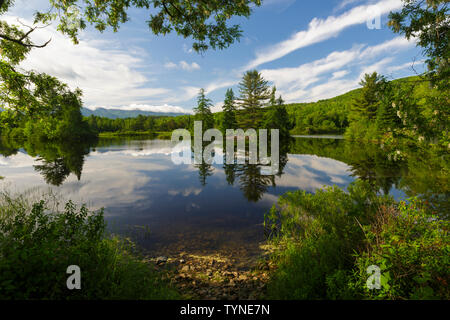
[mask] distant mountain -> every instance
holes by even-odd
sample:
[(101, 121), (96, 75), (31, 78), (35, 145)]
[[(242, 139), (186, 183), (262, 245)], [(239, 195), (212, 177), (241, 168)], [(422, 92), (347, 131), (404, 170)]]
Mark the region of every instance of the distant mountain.
[(173, 113), (153, 112), (138, 110), (139, 109), (133, 110), (107, 109), (103, 108), (99, 108), (95, 110), (85, 108), (81, 108), (82, 115), (87, 117), (93, 115), (101, 117), (104, 117), (112, 119), (121, 118), (133, 118), (139, 115), (148, 116), (173, 116), (173, 117), (177, 116), (186, 115), (183, 113)]

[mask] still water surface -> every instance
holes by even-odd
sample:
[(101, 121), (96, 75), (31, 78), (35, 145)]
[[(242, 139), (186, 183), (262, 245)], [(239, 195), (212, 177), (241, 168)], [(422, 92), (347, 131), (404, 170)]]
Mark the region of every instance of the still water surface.
[(410, 194), (412, 189), (408, 182), (408, 169), (405, 163), (388, 161), (380, 148), (350, 144), (339, 137), (332, 136), (319, 139), (312, 137), (296, 137), (282, 152), (282, 171), (276, 176), (261, 176), (256, 165), (174, 165), (171, 160), (172, 142), (163, 140), (101, 140), (94, 146), (57, 146), (49, 145), (16, 147), (3, 145), (0, 150), (0, 174), (2, 187), (19, 192), (47, 192), (48, 188), (65, 199), (71, 199), (78, 203), (86, 203), (91, 209), (105, 207), (105, 216), (112, 231), (131, 237), (152, 254), (173, 254), (181, 252), (210, 253), (225, 251), (235, 255), (257, 254), (259, 244), (264, 241), (263, 222), (264, 215), (284, 192), (302, 189), (311, 192), (324, 186), (336, 185), (344, 188), (358, 177), (371, 181), (382, 192), (388, 192), (398, 199)]

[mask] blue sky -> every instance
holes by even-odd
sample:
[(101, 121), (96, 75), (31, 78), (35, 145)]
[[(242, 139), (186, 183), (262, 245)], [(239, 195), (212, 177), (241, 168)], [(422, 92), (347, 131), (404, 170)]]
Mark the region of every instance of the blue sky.
[[(208, 51), (202, 55), (191, 51), (192, 42), (172, 34), (164, 37), (152, 35), (145, 24), (148, 13), (141, 10), (131, 11), (131, 21), (122, 26), (118, 33), (108, 32), (101, 34), (91, 28), (82, 33), (80, 45), (74, 45), (51, 26), (34, 33), (35, 42), (42, 42), (51, 37), (52, 41), (46, 48), (33, 50), (21, 67), (48, 73), (66, 82), (73, 88), (78, 87), (84, 91), (84, 106), (93, 109), (97, 107), (172, 112), (190, 112), (196, 103), (196, 96), (200, 88), (205, 88), (214, 105), (213, 111), (220, 111), (226, 89), (232, 87), (237, 94), (237, 85), (245, 70), (256, 68), (275, 86), (286, 102), (307, 102), (333, 97), (358, 87), (359, 78), (366, 72), (377, 71), (392, 79), (415, 74), (423, 70), (423, 57), (413, 41), (407, 41), (387, 28), (387, 16), (390, 11), (401, 9), (401, 0), (322, 0), (314, 1), (286, 0), (265, 0), (260, 8), (255, 8), (250, 19), (236, 18), (232, 21), (239, 23), (244, 31), (241, 41), (222, 51)], [(29, 21), (37, 8), (44, 9), (48, 7), (48, 0), (16, 0), (16, 6), (8, 14), (7, 21)], [(367, 21), (375, 23), (377, 15), (381, 16), (381, 29), (368, 28)]]

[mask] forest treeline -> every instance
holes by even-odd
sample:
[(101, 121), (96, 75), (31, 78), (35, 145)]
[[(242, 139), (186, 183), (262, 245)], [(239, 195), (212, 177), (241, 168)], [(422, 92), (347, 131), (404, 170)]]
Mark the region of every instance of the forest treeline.
[[(236, 97), (232, 89), (227, 91), (222, 112), (211, 113), (212, 104), (203, 90), (199, 94), (195, 115), (168, 116), (140, 115), (133, 118), (118, 118), (114, 119), (92, 115), (88, 117), (74, 116), (77, 112), (76, 107), (66, 108), (59, 110), (40, 111), (40, 119), (12, 116), (10, 111), (0, 112), (1, 136), (25, 139), (32, 136), (52, 140), (60, 136), (83, 137), (104, 134), (133, 135), (133, 134), (171, 132), (177, 129), (191, 129), (195, 120), (204, 120), (204, 126), (210, 128), (214, 127), (223, 130), (241, 128), (254, 128), (281, 129), (283, 134), (346, 134), (347, 138), (357, 140), (375, 140), (388, 132), (407, 128), (406, 120), (401, 118), (401, 112), (396, 106), (395, 98), (400, 108), (407, 100), (410, 110), (412, 104), (421, 112), (416, 116), (422, 124), (432, 121), (433, 112), (432, 107), (427, 103), (427, 99), (438, 96), (439, 92), (430, 88), (430, 82), (418, 76), (410, 77), (389, 81), (377, 74), (366, 75), (361, 83), (363, 87), (339, 96), (310, 103), (302, 103), (284, 104), (281, 97), (276, 98), (276, 87), (270, 88), (257, 71), (249, 71), (244, 77), (240, 91), (245, 89), (245, 85), (251, 86), (251, 82), (264, 82), (256, 102), (246, 100), (245, 96)], [(52, 114), (60, 114), (61, 120), (58, 116), (51, 119)], [(48, 116), (42, 115), (48, 111)], [(372, 109), (365, 112), (365, 108)]]
[[(408, 127), (406, 120), (402, 119), (401, 106), (412, 108), (412, 104), (419, 110), (419, 114), (414, 116), (423, 123), (430, 122), (433, 115), (432, 106), (427, 104), (427, 100), (440, 94), (436, 89), (431, 89), (429, 81), (418, 76), (404, 78), (391, 81), (387, 81), (385, 77), (376, 73), (366, 75), (361, 82), (362, 88), (356, 89), (339, 96), (310, 103), (301, 103), (285, 104), (280, 97), (276, 98), (276, 87), (269, 90), (266, 83), (266, 90), (259, 100), (261, 104), (254, 107), (246, 101), (244, 97), (236, 97), (232, 89), (227, 91), (222, 112), (212, 113), (209, 109), (213, 105), (202, 90), (199, 94), (198, 103), (195, 115), (185, 115), (173, 117), (165, 116), (161, 117), (140, 115), (134, 118), (112, 119), (92, 115), (84, 119), (95, 133), (111, 133), (168, 132), (181, 128), (191, 129), (195, 120), (201, 120), (205, 122), (206, 127), (214, 127), (222, 130), (240, 128), (275, 128), (282, 129), (285, 134), (345, 134), (349, 139), (362, 140), (376, 140), (388, 132), (402, 130)], [(252, 76), (260, 78), (251, 81), (265, 81), (257, 71), (250, 71), (243, 78)], [(408, 107), (405, 102), (409, 103)]]

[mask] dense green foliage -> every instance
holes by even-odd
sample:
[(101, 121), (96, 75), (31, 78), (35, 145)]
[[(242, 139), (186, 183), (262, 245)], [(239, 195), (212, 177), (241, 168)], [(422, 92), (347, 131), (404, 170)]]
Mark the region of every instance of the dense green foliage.
[[(450, 267), (448, 235), (449, 222), (432, 215), (427, 207), (414, 201), (409, 204), (395, 202), (387, 196), (378, 196), (367, 182), (358, 181), (348, 187), (348, 192), (335, 187), (317, 191), (315, 195), (300, 191), (289, 193), (282, 196), (266, 217), (266, 225), (272, 236), (274, 242), (282, 248), (274, 257), (278, 267), (269, 285), (268, 297), (274, 299), (370, 299), (374, 298), (391, 299), (439, 298), (446, 299), (450, 298), (450, 293), (446, 284), (449, 280), (448, 269)], [(381, 290), (369, 290), (366, 284), (368, 279), (367, 268), (371, 265), (377, 265), (381, 270)]]
[[(386, 138), (393, 137), (397, 140), (404, 139), (415, 141), (422, 141), (435, 144), (446, 149), (449, 143), (448, 128), (450, 119), (447, 111), (443, 112), (437, 110), (437, 104), (441, 110), (443, 105), (448, 110), (448, 96), (446, 92), (430, 86), (430, 81), (416, 77), (410, 77), (388, 82), (380, 80), (377, 86), (366, 84), (363, 90), (371, 91), (378, 97), (373, 104), (374, 108), (370, 116), (359, 111), (349, 113), (349, 126), (345, 133), (346, 138), (353, 140), (376, 141), (386, 142)], [(364, 110), (366, 102), (360, 99), (356, 99), (353, 104)]]
[(100, 2), (92, 0), (49, 0), (52, 8), (46, 12), (37, 12), (35, 22), (47, 23), (58, 19), (58, 30), (71, 37), (74, 42), (78, 44), (78, 36), (80, 31), (86, 28), (88, 22), (101, 32), (108, 28), (112, 28), (116, 32), (122, 24), (129, 20), (128, 11), (139, 9), (148, 12), (148, 27), (154, 35), (165, 35), (174, 31), (179, 35), (185, 38), (194, 38), (193, 49), (198, 52), (204, 51), (210, 48), (217, 49), (224, 49), (240, 38), (242, 34), (239, 24), (230, 26), (226, 23), (233, 17), (249, 17), (251, 13), (251, 6), (260, 6), (261, 0), (224, 1), (216, 0), (203, 1), (199, 0), (105, 0)]
[(279, 129), (279, 136), (283, 139), (287, 139), (290, 135), (290, 130), (292, 127), (292, 123), (289, 118), (286, 108), (283, 104), (283, 100), (281, 96), (276, 100), (276, 87), (273, 87), (270, 100), (270, 105), (264, 111), (264, 115), (263, 120), (262, 127), (269, 130), (272, 129)]
[(108, 132), (112, 133), (141, 132), (170, 132), (177, 129), (184, 128), (189, 128), (194, 122), (193, 116), (187, 115), (175, 117), (160, 117), (140, 115), (134, 118), (127, 118), (123, 119), (119, 118), (113, 119), (91, 115), (85, 119), (92, 130), (98, 133), (104, 133)]
[[(356, 267), (360, 271), (355, 274), (355, 287), (360, 289), (360, 294), (370, 298), (381, 299), (450, 299), (448, 284), (450, 277), (448, 271), (450, 265), (449, 220), (441, 220), (436, 216), (430, 215), (422, 202), (412, 199), (410, 203), (401, 202), (395, 207), (381, 207), (369, 225), (364, 226), (366, 237), (366, 249), (357, 256)], [(381, 290), (370, 290), (365, 287), (364, 278), (367, 274), (366, 270), (371, 265), (376, 265), (381, 268)]]
[[(127, 240), (106, 236), (103, 211), (91, 212), (84, 206), (77, 208), (70, 200), (65, 206), (64, 210), (60, 211), (49, 201), (42, 200), (29, 206), (23, 197), (12, 197), (4, 193), (0, 197), (0, 299), (147, 299), (171, 299), (179, 297), (162, 280), (160, 275), (138, 257), (133, 243)], [(66, 281), (69, 276), (66, 272), (69, 265), (78, 265), (81, 271), (81, 290), (67, 290)]]
[(18, 43), (1, 37), (0, 46), (1, 57), (0, 62), (0, 104), (2, 110), (0, 114), (0, 135), (9, 136), (16, 138), (35, 137), (51, 140), (81, 139), (92, 135), (87, 124), (83, 121), (80, 110), (82, 105), (81, 100), (81, 91), (78, 89), (74, 91), (69, 90), (67, 85), (46, 74), (32, 71), (24, 72), (19, 69), (19, 63), (23, 61), (33, 47), (28, 35), (33, 29), (26, 33), (16, 26), (10, 25), (0, 20), (0, 32), (10, 38), (20, 38), (23, 43)]
[(359, 96), (360, 89), (357, 89), (340, 96), (331, 99), (321, 100), (317, 102), (309, 103), (288, 104), (286, 107), (290, 118), (294, 123), (294, 127), (291, 131), (292, 134), (315, 134), (338, 133), (342, 134), (349, 125), (349, 118), (350, 107), (353, 99)]

